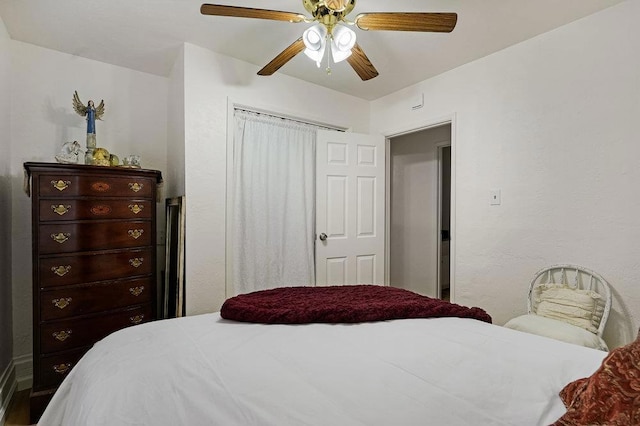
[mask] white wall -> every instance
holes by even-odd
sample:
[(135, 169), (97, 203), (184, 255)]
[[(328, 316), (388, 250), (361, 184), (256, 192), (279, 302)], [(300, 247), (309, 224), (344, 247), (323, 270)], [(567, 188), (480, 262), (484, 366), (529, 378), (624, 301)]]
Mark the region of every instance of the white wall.
[[(455, 254), (454, 296), (456, 303), (485, 307), (498, 325), (526, 311), (525, 299), (528, 282), (537, 270), (552, 263), (567, 262), (583, 265), (600, 273), (612, 284), (615, 297), (612, 314), (605, 331), (605, 338), (611, 347), (631, 341), (636, 334), (640, 312), (640, 264), (637, 247), (640, 236), (640, 199), (637, 195), (637, 184), (640, 180), (638, 129), (640, 111), (640, 29), (636, 21), (640, 13), (640, 1), (629, 1), (393, 94), (372, 102), (371, 131), (389, 134), (417, 126), (441, 116), (455, 113), (454, 146), (455, 224), (453, 238)], [(419, 93), (425, 94), (425, 108), (412, 112), (406, 102)], [(502, 189), (502, 206), (489, 205), (490, 189)]]
[(217, 311), (225, 299), (225, 203), (226, 181), (228, 100), (295, 116), (333, 124), (350, 126), (357, 132), (368, 132), (369, 102), (323, 88), (277, 73), (270, 77), (257, 76), (258, 67), (186, 43), (184, 47), (185, 111), (185, 179), (187, 202), (186, 262), (187, 268), (186, 287), (186, 301), (188, 314)]
[(167, 132), (168, 79), (62, 53), (19, 42), (11, 41), (12, 76), (11, 99), (11, 158), (13, 246), (13, 344), (15, 358), (32, 352), (31, 329), (32, 325), (31, 290), (31, 235), (30, 200), (23, 191), (23, 163), (27, 161), (55, 162), (54, 156), (65, 141), (79, 140), (84, 147), (86, 137), (86, 120), (73, 111), (71, 99), (75, 89), (83, 101), (104, 99), (106, 105), (103, 120), (96, 123), (97, 144), (122, 158), (130, 154), (140, 154), (144, 168), (166, 170)]
[(179, 53), (174, 63), (171, 74), (169, 78), (169, 84), (167, 130), (168, 134), (167, 139), (167, 172), (165, 176), (166, 183), (165, 190), (165, 197), (172, 197), (180, 196), (185, 194), (185, 126), (184, 81), (184, 48), (181, 48)]
[(9, 140), (10, 128), (10, 89), (11, 85), (10, 70), (10, 40), (3, 22), (0, 17), (0, 285), (0, 423), (2, 422), (3, 410), (8, 402), (6, 397), (3, 380), (3, 374), (11, 364), (13, 348), (12, 337), (12, 310), (11, 301), (12, 297), (11, 280), (11, 203), (10, 165), (11, 157), (11, 145)]
[(392, 138), (390, 142), (390, 170), (391, 176), (389, 249), (390, 285), (409, 290), (432, 297), (438, 297), (437, 273), (438, 269), (438, 242), (440, 238), (438, 234), (438, 187), (439, 181), (438, 170), (438, 145), (450, 142), (450, 126), (446, 125), (420, 131)]

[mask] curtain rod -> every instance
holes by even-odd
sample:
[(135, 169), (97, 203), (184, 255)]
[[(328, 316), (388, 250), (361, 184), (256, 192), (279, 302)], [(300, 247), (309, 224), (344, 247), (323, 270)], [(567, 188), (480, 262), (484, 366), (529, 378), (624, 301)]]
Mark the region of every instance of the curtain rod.
[(241, 105), (234, 105), (234, 110), (248, 112), (266, 116), (295, 122), (307, 125), (310, 125), (322, 128), (327, 130), (331, 130), (345, 132), (347, 129), (322, 123), (291, 116), (285, 114), (275, 113), (260, 109)]

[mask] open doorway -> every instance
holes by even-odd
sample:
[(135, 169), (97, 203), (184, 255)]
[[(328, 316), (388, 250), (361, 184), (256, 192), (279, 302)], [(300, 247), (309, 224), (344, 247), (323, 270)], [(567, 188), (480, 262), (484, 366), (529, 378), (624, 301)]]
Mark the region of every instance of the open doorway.
[(439, 181), (439, 225), (440, 245), (439, 252), (440, 256), (438, 264), (439, 264), (438, 280), (439, 284), (439, 298), (450, 301), (450, 284), (451, 248), (450, 244), (451, 240), (451, 147), (450, 142), (446, 145), (438, 147)]
[(428, 296), (449, 300), (450, 288), (451, 186), (451, 123), (447, 124), (389, 138), (388, 181), (388, 258), (388, 282), (390, 286), (403, 288)]

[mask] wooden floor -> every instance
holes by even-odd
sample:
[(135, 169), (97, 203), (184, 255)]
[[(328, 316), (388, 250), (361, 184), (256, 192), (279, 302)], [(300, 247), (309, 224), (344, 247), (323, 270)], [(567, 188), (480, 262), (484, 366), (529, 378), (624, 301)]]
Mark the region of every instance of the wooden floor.
[(8, 408), (7, 417), (4, 426), (25, 426), (30, 425), (29, 420), (29, 401), (30, 389), (15, 392)]

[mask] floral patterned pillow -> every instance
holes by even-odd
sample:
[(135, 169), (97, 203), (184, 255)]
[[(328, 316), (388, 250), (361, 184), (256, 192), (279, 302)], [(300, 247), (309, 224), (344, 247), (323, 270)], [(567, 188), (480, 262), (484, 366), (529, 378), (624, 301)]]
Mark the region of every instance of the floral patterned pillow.
[(603, 361), (601, 366), (592, 376), (569, 383), (559, 394), (568, 411), (552, 426), (602, 425), (612, 426), (623, 425), (640, 425), (640, 334), (635, 341), (625, 346), (613, 350)]

